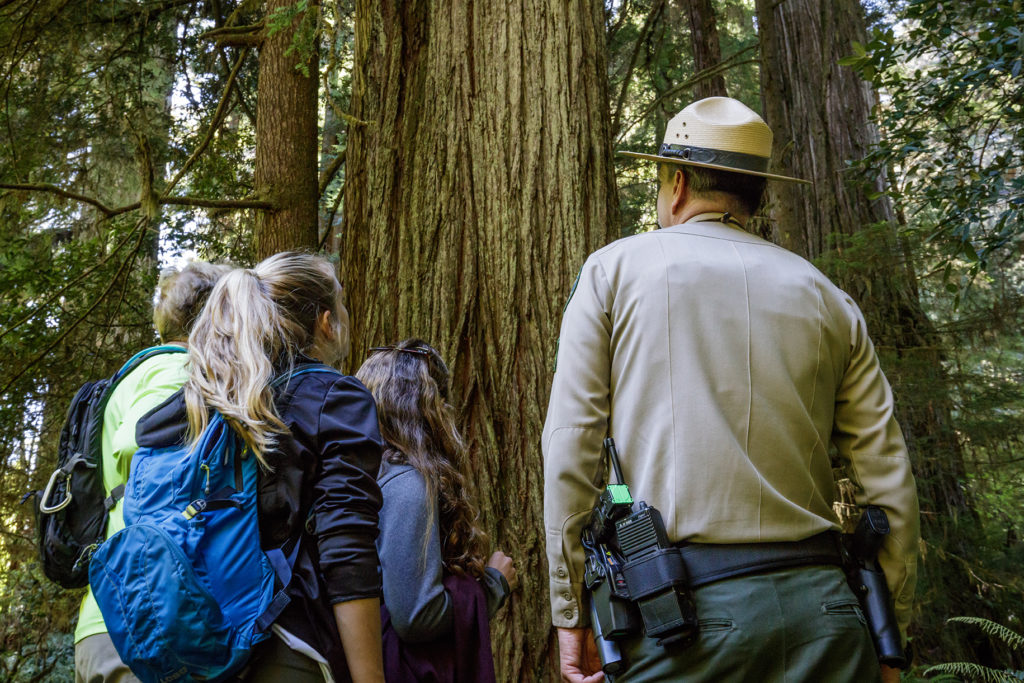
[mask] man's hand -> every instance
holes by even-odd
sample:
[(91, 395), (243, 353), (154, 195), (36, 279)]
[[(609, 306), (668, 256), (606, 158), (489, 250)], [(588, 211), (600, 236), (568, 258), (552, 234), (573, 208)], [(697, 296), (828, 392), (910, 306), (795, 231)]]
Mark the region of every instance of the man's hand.
[(561, 677), (565, 683), (598, 683), (605, 680), (604, 674), (601, 670), (601, 664), (591, 629), (565, 628), (557, 628)]
[(900, 670), (883, 664), (881, 666), (881, 673), (882, 683), (899, 683), (900, 679)]

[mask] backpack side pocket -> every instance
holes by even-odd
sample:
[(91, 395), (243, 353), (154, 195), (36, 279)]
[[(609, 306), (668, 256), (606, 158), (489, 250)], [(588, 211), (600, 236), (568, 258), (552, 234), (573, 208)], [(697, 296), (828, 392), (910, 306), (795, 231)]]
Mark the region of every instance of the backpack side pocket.
[(192, 565), (179, 546), (164, 529), (154, 525), (136, 524), (118, 532), (94, 553), (90, 566), (90, 582), (116, 649), (123, 660), (141, 680), (147, 683), (168, 683), (188, 676), (213, 681), (226, 677), (244, 664), (250, 653), (247, 648), (239, 648), (237, 635), (213, 596), (194, 571)]

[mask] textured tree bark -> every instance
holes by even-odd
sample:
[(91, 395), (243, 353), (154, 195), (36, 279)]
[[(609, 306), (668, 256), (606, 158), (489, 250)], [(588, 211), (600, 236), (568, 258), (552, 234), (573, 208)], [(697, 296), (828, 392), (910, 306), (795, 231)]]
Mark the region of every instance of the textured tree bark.
[[(315, 249), (318, 241), (318, 123), (317, 119), (318, 59), (315, 44), (307, 58), (308, 76), (297, 70), (302, 50), (286, 54), (301, 18), (299, 14), (288, 29), (264, 37), (260, 47), (257, 93), (257, 134), (254, 176), (257, 196), (272, 202), (277, 210), (258, 212), (255, 225), (256, 259), (260, 260), (283, 250), (300, 248)], [(292, 6), (292, 0), (267, 0), (265, 5), (268, 18), (275, 10)]]
[[(813, 187), (789, 183), (770, 183), (770, 212), (776, 241), (809, 258), (823, 257), (823, 266), (861, 306), (896, 395), (898, 416), (911, 452), (921, 500), (924, 541), (970, 559), (974, 532), (967, 529), (978, 519), (966, 487), (963, 449), (953, 425), (949, 383), (943, 366), (938, 334), (921, 308), (912, 259), (896, 233), (893, 207), (887, 197), (870, 200), (867, 193), (881, 191), (885, 178), (874, 178), (869, 188), (853, 181), (847, 161), (861, 159), (879, 136), (869, 116), (876, 97), (869, 85), (837, 60), (851, 53), (851, 41), (865, 42), (864, 18), (858, 0), (786, 0), (757, 0), (762, 65), (761, 78), (765, 116), (775, 135), (773, 155), (778, 172), (814, 181)], [(960, 614), (985, 614), (972, 579), (962, 565), (938, 552), (925, 553), (921, 573), (922, 585), (944, 592), (950, 601), (940, 606), (934, 603), (919, 622), (917, 645), (933, 648), (944, 618)], [(942, 661), (950, 661), (952, 644), (946, 643)]]
[[(695, 70), (698, 73), (715, 66), (721, 62), (721, 50), (714, 7), (711, 0), (677, 0), (682, 6), (687, 15), (690, 28)], [(701, 81), (695, 86), (694, 99), (697, 100), (713, 96), (728, 96), (723, 74), (719, 74)]]
[(542, 467), (539, 439), (548, 398), (561, 312), (575, 275), (589, 252), (608, 242), (616, 231), (616, 202), (610, 146), (602, 5), (595, 0), (490, 2), (425, 0), (403, 2), (362, 0), (356, 5), (356, 53), (346, 175), (342, 262), (352, 318), (354, 366), (362, 361), (366, 347), (417, 335), (437, 346), (453, 369), (453, 403), (463, 411), (464, 433), (471, 445), (472, 483), (492, 545), (513, 555), (523, 584), (504, 614), (491, 623), (499, 680), (549, 680), (558, 677), (550, 626), (542, 518)]

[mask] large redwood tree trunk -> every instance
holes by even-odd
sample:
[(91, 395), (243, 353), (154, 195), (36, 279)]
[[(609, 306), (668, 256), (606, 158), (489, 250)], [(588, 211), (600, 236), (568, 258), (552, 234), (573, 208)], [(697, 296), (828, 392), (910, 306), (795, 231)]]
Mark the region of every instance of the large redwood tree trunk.
[(523, 584), (504, 613), (491, 624), (499, 680), (546, 680), (558, 675), (551, 638), (542, 517), (542, 467), (539, 443), (549, 390), (562, 307), (586, 254), (610, 240), (614, 232), (616, 200), (610, 150), (602, 5), (596, 0), (570, 0), (564, 3), (419, 0), (404, 2), (357, 1), (356, 53), (346, 175), (342, 262), (352, 318), (354, 366), (363, 359), (367, 347), (417, 335), (436, 345), (453, 368), (453, 403), (462, 410), (464, 431), (471, 445), (472, 485), (495, 548), (505, 549), (515, 560)]
[(879, 196), (885, 178), (858, 182), (847, 161), (862, 159), (879, 135), (869, 116), (876, 93), (849, 68), (838, 66), (839, 59), (852, 53), (851, 41), (865, 42), (864, 18), (858, 0), (786, 0), (756, 0), (762, 63), (761, 78), (765, 117), (775, 134), (773, 157), (780, 173), (815, 181), (813, 186), (772, 182), (770, 210), (776, 241), (809, 258), (816, 259), (861, 306), (895, 393), (897, 414), (910, 449), (921, 500), (924, 550), (918, 591), (917, 643), (945, 661), (957, 658), (951, 643), (939, 646), (939, 631), (946, 616), (984, 614), (975, 583), (961, 562), (944, 555), (945, 550), (969, 559), (973, 554), (977, 516), (966, 486), (962, 446), (953, 425), (949, 383), (943, 367), (939, 336), (921, 307), (910, 253), (897, 235), (893, 207), (887, 197)]
[[(293, 50), (291, 54), (286, 54), (292, 43), (295, 30), (302, 18), (300, 13), (289, 28), (264, 37), (260, 46), (257, 94), (257, 132), (254, 179), (258, 196), (273, 203), (277, 209), (257, 213), (255, 231), (256, 259), (260, 260), (282, 250), (303, 248), (314, 249), (318, 242), (318, 57), (315, 44), (310, 50)], [(276, 10), (292, 6), (294, 0), (267, 0), (265, 6), (268, 18)], [(301, 60), (305, 61), (308, 75), (297, 70)], [(317, 7), (311, 7), (307, 12), (315, 12)]]

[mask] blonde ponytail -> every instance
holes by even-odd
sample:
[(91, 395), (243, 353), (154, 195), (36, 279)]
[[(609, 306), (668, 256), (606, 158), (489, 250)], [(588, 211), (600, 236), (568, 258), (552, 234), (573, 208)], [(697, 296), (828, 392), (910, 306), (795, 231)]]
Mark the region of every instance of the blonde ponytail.
[(276, 373), (292, 369), (296, 353), (309, 351), (314, 344), (317, 319), (325, 309), (337, 318), (336, 302), (340, 286), (328, 261), (310, 254), (284, 252), (263, 261), (254, 270), (238, 269), (224, 276), (214, 289), (189, 338), (190, 375), (184, 387), (190, 439), (195, 442), (209, 422), (209, 409), (217, 410), (236, 431), (264, 466), (270, 467), (263, 455), (276, 445), (277, 437), (287, 431), (274, 406), (271, 383)]

